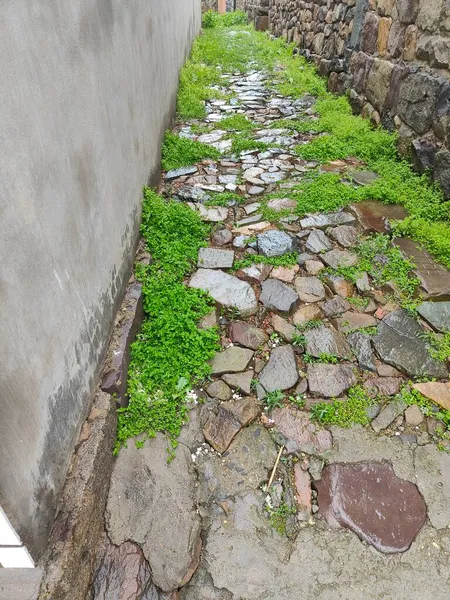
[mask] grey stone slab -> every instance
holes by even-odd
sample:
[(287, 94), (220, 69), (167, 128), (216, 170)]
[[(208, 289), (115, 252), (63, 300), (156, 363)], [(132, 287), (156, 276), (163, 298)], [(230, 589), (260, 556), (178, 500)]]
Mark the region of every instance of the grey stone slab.
[(436, 330), (442, 332), (446, 332), (450, 331), (450, 301), (444, 301), (442, 302), (423, 302), (418, 308), (418, 313)]
[(348, 224), (352, 223), (356, 220), (354, 216), (348, 213), (344, 212), (337, 212), (331, 213), (321, 214), (305, 218), (300, 221), (300, 224), (303, 229), (314, 228), (318, 228), (323, 229), (327, 227)]
[(375, 356), (371, 344), (370, 336), (360, 332), (354, 332), (347, 337), (347, 340), (357, 359), (359, 366), (363, 369), (376, 372), (377, 368), (375, 362)]
[(399, 400), (394, 400), (386, 405), (381, 411), (378, 415), (371, 423), (372, 429), (377, 433), (385, 429), (391, 425), (397, 417), (401, 415), (404, 411), (407, 406), (403, 401)]
[(268, 279), (262, 282), (260, 300), (264, 306), (272, 310), (276, 310), (281, 312), (288, 313), (294, 310), (298, 302), (299, 298), (293, 289), (284, 283), (277, 279)]
[(357, 380), (352, 366), (340, 364), (331, 364), (318, 363), (308, 365), (307, 370), (307, 376), (310, 395), (327, 398), (335, 398), (341, 396), (346, 390), (355, 385)]
[(224, 351), (216, 354), (212, 361), (212, 369), (211, 371), (213, 375), (221, 375), (227, 373), (232, 373), (241, 372), (245, 370), (249, 364), (252, 358), (254, 353), (252, 350), (235, 346), (230, 346)]
[(270, 356), (269, 361), (262, 371), (259, 377), (259, 382), (267, 392), (290, 389), (297, 383), (299, 376), (293, 347), (289, 345), (285, 345), (273, 349)]
[(306, 340), (306, 351), (310, 356), (319, 357), (323, 354), (334, 356), (345, 359), (351, 359), (352, 355), (350, 347), (344, 337), (333, 328), (334, 327), (322, 325), (322, 326), (305, 331), (304, 335)]
[(333, 245), (323, 231), (319, 229), (312, 231), (308, 237), (305, 248), (309, 252), (315, 253), (319, 253), (324, 251), (328, 251), (332, 249)]
[(376, 351), (383, 361), (413, 377), (427, 376), (443, 379), (448, 376), (448, 370), (445, 364), (432, 358), (429, 352), (428, 344), (423, 338), (424, 329), (411, 317), (404, 311), (395, 311), (386, 316), (378, 327), (378, 335), (373, 338)]
[(207, 269), (212, 269), (231, 268), (234, 261), (234, 251), (211, 248), (201, 248), (199, 249), (197, 266)]
[(257, 302), (255, 294), (251, 286), (246, 282), (236, 277), (219, 270), (205, 269), (198, 269), (192, 277), (189, 283), (190, 287), (202, 289), (206, 291), (220, 304), (225, 307), (232, 308), (236, 308), (242, 316), (249, 316), (257, 313)]
[(450, 454), (439, 450), (436, 446), (429, 444), (429, 445), (418, 447), (415, 452), (415, 469), (418, 487), (424, 498), (428, 508), (428, 515), (431, 522), (435, 528), (440, 530), (450, 527)]
[(309, 277), (297, 277), (295, 280), (295, 287), (299, 296), (300, 300), (304, 302), (318, 302), (325, 299), (325, 289), (321, 280), (314, 276)]
[(108, 499), (106, 514), (106, 523), (108, 534), (112, 542), (117, 545), (130, 541), (140, 546), (150, 566), (154, 583), (163, 590), (168, 592), (179, 587), (198, 559), (200, 539), (200, 519), (196, 509), (196, 478), (189, 449), (185, 446), (179, 445), (174, 459), (168, 464), (167, 457), (167, 439), (160, 433), (155, 439), (145, 441), (144, 446), (138, 449), (133, 442), (121, 449), (114, 468)]
[(166, 173), (165, 178), (166, 180), (170, 180), (175, 179), (179, 177), (193, 174), (197, 173), (198, 169), (196, 166), (187, 166), (189, 167), (184, 167), (177, 169), (171, 170)]

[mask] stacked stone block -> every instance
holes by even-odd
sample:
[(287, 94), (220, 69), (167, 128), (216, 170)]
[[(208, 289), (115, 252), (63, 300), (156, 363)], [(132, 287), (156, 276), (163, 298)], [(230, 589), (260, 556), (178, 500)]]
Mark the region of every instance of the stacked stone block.
[(249, 17), (254, 22), (256, 30), (264, 30), (268, 29), (269, 23), (269, 8), (270, 0), (236, 0), (236, 9), (245, 11), (248, 13)]
[(411, 156), (418, 170), (434, 169), (434, 177), (442, 186), (446, 194), (450, 194), (450, 0), (270, 0), (269, 25), (273, 33), (297, 44), (303, 54), (315, 62), (321, 74), (329, 76), (329, 90), (338, 93), (348, 92), (354, 110), (371, 119), (374, 124), (381, 124), (389, 129), (398, 131), (400, 151)]

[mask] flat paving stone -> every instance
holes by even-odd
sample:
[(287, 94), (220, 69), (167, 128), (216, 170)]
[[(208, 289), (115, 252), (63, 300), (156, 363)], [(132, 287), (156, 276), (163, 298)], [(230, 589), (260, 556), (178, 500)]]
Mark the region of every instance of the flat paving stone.
[(252, 350), (256, 350), (262, 346), (263, 344), (267, 342), (269, 337), (265, 331), (251, 324), (244, 321), (234, 321), (231, 325), (229, 334), (232, 341)]
[(195, 166), (187, 166), (189, 167), (184, 167), (168, 171), (165, 176), (165, 180), (169, 181), (170, 180), (189, 175), (194, 174), (198, 172), (198, 168)]
[(285, 319), (284, 319), (278, 315), (274, 314), (271, 319), (271, 324), (274, 330), (279, 334), (290, 344), (294, 339), (294, 337), (298, 332), (296, 328)]
[(433, 526), (438, 530), (442, 530), (450, 527), (450, 454), (439, 450), (435, 445), (430, 444), (416, 448), (415, 453), (415, 468), (417, 485), (425, 501), (428, 508), (428, 516)]
[(211, 240), (214, 245), (219, 246), (225, 245), (231, 242), (233, 238), (232, 232), (227, 229), (222, 229), (213, 233), (211, 237)]
[(200, 518), (196, 510), (196, 478), (189, 449), (181, 443), (178, 447), (174, 458), (168, 465), (167, 458), (167, 441), (165, 435), (159, 434), (154, 438), (146, 441), (140, 449), (133, 443), (121, 448), (114, 467), (106, 510), (106, 526), (109, 537), (113, 544), (120, 545), (126, 542), (134, 542), (140, 546), (150, 566), (153, 582), (163, 590), (169, 592), (183, 585), (186, 574), (197, 567), (201, 548), (200, 528)]
[(407, 215), (406, 211), (401, 205), (387, 204), (373, 200), (365, 200), (351, 206), (352, 211), (354, 212), (363, 228), (368, 231), (373, 231), (381, 233), (385, 233), (389, 231), (389, 221), (396, 220), (403, 220)]
[(288, 441), (286, 445), (288, 452), (304, 452), (308, 454), (323, 454), (332, 448), (332, 437), (330, 432), (326, 429), (322, 429), (312, 422), (308, 413), (300, 411), (290, 407), (284, 407), (282, 408), (276, 408), (272, 411), (271, 416), (278, 430)]
[(299, 378), (294, 349), (289, 345), (285, 345), (273, 349), (270, 355), (269, 361), (260, 374), (259, 378), (259, 382), (268, 393), (279, 390), (284, 390), (289, 389), (296, 385)]
[(333, 213), (321, 214), (305, 218), (300, 221), (300, 224), (303, 229), (313, 228), (317, 228), (324, 229), (331, 226), (343, 225), (352, 223), (356, 220), (354, 216), (348, 213), (344, 212), (337, 212)]
[(233, 373), (245, 371), (254, 355), (252, 350), (235, 346), (230, 346), (224, 351), (216, 354), (212, 361), (211, 372), (214, 375), (221, 375), (227, 373)]
[(378, 325), (379, 321), (369, 314), (359, 313), (348, 311), (336, 318), (338, 324), (339, 330), (345, 333), (350, 333), (356, 330), (375, 327)]
[(242, 373), (230, 374), (226, 374), (221, 377), (231, 388), (236, 389), (243, 392), (244, 394), (249, 395), (251, 394), (251, 384), (254, 377), (254, 371), (250, 370)]
[(227, 450), (233, 440), (242, 428), (246, 426), (254, 420), (258, 415), (260, 411), (259, 407), (255, 399), (251, 398), (243, 398), (221, 404), (218, 408), (217, 413), (210, 414), (203, 429), (203, 433), (207, 441), (215, 450), (221, 454)]
[(334, 317), (346, 312), (351, 309), (351, 305), (346, 299), (339, 296), (334, 296), (333, 298), (324, 302), (321, 307), (324, 313), (328, 317)]
[(306, 243), (305, 247), (308, 252), (318, 253), (331, 250), (333, 247), (333, 245), (323, 231), (319, 229), (312, 231), (308, 237)]
[(244, 317), (256, 314), (258, 305), (254, 291), (248, 283), (234, 276), (228, 274), (220, 270), (204, 269), (198, 269), (192, 277), (189, 283), (189, 287), (202, 289), (208, 292), (216, 302), (225, 307), (230, 308), (236, 308), (240, 313)]
[(323, 470), (321, 479), (316, 484), (320, 514), (324, 516), (330, 525), (338, 524), (353, 531), (363, 540), (385, 554), (405, 552), (411, 545), (418, 533), (425, 523), (427, 514), (427, 508), (423, 499), (417, 488), (413, 483), (401, 479), (396, 476), (391, 465), (380, 463), (361, 463), (359, 464), (332, 464)]
[(234, 261), (234, 251), (211, 248), (199, 248), (197, 266), (206, 269), (212, 269), (231, 268)]
[(184, 185), (176, 190), (175, 195), (179, 198), (186, 201), (199, 202), (205, 202), (210, 199), (210, 195), (203, 190), (199, 187), (192, 185)]
[(322, 260), (330, 267), (334, 269), (337, 269), (341, 267), (348, 267), (355, 266), (358, 262), (358, 256), (346, 250), (332, 250), (321, 255)]
[(336, 398), (340, 396), (357, 382), (353, 367), (349, 365), (339, 364), (332, 364), (316, 363), (307, 366), (307, 373), (308, 385), (311, 395), (326, 398)]
[(230, 399), (232, 395), (232, 389), (223, 381), (219, 380), (210, 384), (206, 389), (207, 394), (212, 398), (217, 398), (218, 400), (225, 401)]
[(260, 301), (266, 308), (279, 311), (285, 313), (289, 313), (295, 309), (299, 298), (293, 289), (279, 280), (270, 278), (264, 281), (261, 286), (261, 290)]
[(342, 246), (346, 248), (355, 246), (357, 242), (358, 237), (358, 233), (357, 229), (353, 226), (349, 225), (343, 225), (337, 227), (331, 228), (327, 230), (327, 234), (334, 240), (336, 241)]
[(386, 405), (381, 411), (375, 419), (371, 422), (371, 426), (373, 430), (377, 433), (385, 429), (391, 425), (397, 417), (403, 413), (407, 406), (403, 401), (399, 400), (394, 400)]
[(416, 273), (429, 298), (445, 300), (450, 300), (450, 272), (444, 267), (436, 262), (429, 253), (424, 250), (415, 242), (407, 238), (399, 238), (393, 241), (399, 247), (402, 252), (415, 266), (414, 272)]
[(442, 379), (448, 377), (448, 370), (445, 364), (434, 359), (430, 355), (427, 343), (422, 337), (424, 330), (417, 322), (404, 311), (400, 310), (391, 313), (385, 317), (378, 327), (378, 335), (372, 339), (378, 354), (383, 361), (413, 377), (427, 376)]
[(360, 367), (365, 370), (376, 372), (377, 368), (375, 361), (375, 356), (371, 344), (370, 336), (360, 332), (354, 332), (347, 337), (347, 340), (358, 361)]
[(277, 230), (269, 230), (257, 236), (258, 253), (268, 257), (274, 257), (281, 256), (293, 250), (293, 240), (291, 236), (284, 232)]
[(364, 386), (372, 397), (383, 396), (392, 396), (398, 394), (400, 391), (401, 386), (404, 380), (398, 377), (374, 377), (368, 379), (364, 382)]
[(201, 204), (198, 204), (197, 207), (201, 219), (206, 222), (221, 222), (227, 219), (228, 213), (228, 208), (224, 207), (205, 207)]
[(272, 199), (267, 203), (267, 207), (277, 212), (285, 210), (291, 210), (295, 209), (297, 205), (296, 201), (289, 198), (275, 198), (277, 199)]
[(417, 308), (418, 312), (434, 329), (440, 332), (450, 332), (450, 301), (444, 301), (442, 302), (424, 302)]
[(298, 326), (299, 325), (303, 325), (308, 322), (314, 320), (320, 320), (323, 316), (322, 312), (320, 308), (317, 304), (301, 305), (298, 310), (294, 313), (293, 318), (293, 323)]
[(450, 411), (450, 383), (448, 382), (443, 383), (437, 382), (426, 382), (424, 383), (418, 383), (413, 385), (413, 387), (427, 398), (444, 409)]
[(272, 270), (272, 266), (263, 264), (254, 264), (244, 268), (236, 271), (236, 275), (241, 279), (253, 283), (258, 284), (265, 280), (270, 274)]
[(310, 303), (318, 302), (325, 299), (325, 289), (321, 280), (314, 276), (309, 277), (297, 277), (295, 281), (295, 287), (297, 291), (299, 297), (302, 302), (312, 302)]
[(319, 357), (322, 355), (329, 355), (344, 359), (352, 359), (352, 352), (345, 338), (337, 331), (333, 327), (322, 325), (322, 326), (309, 329), (304, 334), (306, 342), (306, 351), (310, 356)]
[(278, 279), (286, 283), (292, 283), (295, 277), (299, 270), (299, 267), (296, 265), (292, 267), (275, 267), (272, 269), (271, 276), (273, 278)]
[(354, 182), (361, 186), (369, 185), (375, 182), (379, 178), (378, 174), (372, 171), (363, 170), (354, 171), (350, 172), (350, 176), (351, 176)]

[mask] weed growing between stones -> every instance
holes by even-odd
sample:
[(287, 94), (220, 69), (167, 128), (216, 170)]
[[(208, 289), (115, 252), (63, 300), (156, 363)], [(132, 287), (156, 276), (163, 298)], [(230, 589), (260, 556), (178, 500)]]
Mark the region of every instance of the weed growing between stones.
[(240, 25), (247, 25), (248, 19), (247, 14), (243, 11), (236, 10), (232, 12), (228, 12), (224, 14), (219, 14), (215, 11), (209, 10), (203, 14), (202, 21), (202, 26), (204, 29), (215, 28), (223, 28), (234, 27)]
[(264, 404), (266, 408), (270, 411), (276, 408), (280, 408), (283, 406), (283, 402), (285, 395), (281, 391), (277, 390), (266, 394), (264, 398)]
[(287, 518), (291, 515), (297, 514), (295, 508), (291, 508), (283, 501), (278, 508), (273, 508), (267, 507), (267, 511), (269, 515), (269, 520), (271, 527), (277, 531), (281, 535), (286, 536)]
[(182, 138), (168, 131), (165, 136), (162, 148), (162, 168), (167, 171), (191, 165), (204, 159), (205, 158), (218, 159), (220, 154), (215, 148), (197, 141), (194, 141), (186, 138)]
[(395, 398), (409, 406), (417, 405), (425, 416), (434, 418), (443, 424), (443, 430), (441, 436), (449, 440), (450, 434), (450, 411), (444, 409), (439, 407), (424, 396), (417, 390), (412, 387), (413, 383), (411, 382), (403, 386), (400, 392)]
[(430, 347), (430, 355), (437, 360), (443, 361), (447, 361), (450, 356), (450, 331), (443, 334), (437, 334), (433, 332), (430, 332), (423, 335), (428, 342)]
[(237, 270), (242, 269), (254, 264), (267, 264), (276, 267), (280, 266), (285, 267), (291, 267), (297, 264), (297, 253), (293, 252), (294, 253), (288, 253), (284, 255), (276, 257), (267, 257), (263, 255), (251, 255), (247, 258), (235, 261), (233, 266), (233, 270)]
[(324, 425), (335, 425), (346, 428), (356, 424), (367, 425), (370, 421), (367, 410), (375, 401), (369, 397), (366, 391), (362, 386), (357, 385), (349, 389), (347, 399), (338, 399), (330, 403), (325, 402), (316, 404), (311, 408), (311, 419), (315, 420)]
[(128, 406), (118, 410), (118, 439), (116, 450), (126, 443), (127, 439), (142, 434), (153, 436), (160, 431), (166, 433), (172, 441), (176, 439), (182, 425), (186, 421), (188, 408), (186, 397), (192, 383), (208, 375), (210, 370), (207, 362), (218, 348), (219, 337), (216, 328), (200, 329), (196, 326), (200, 319), (211, 311), (213, 303), (204, 292), (183, 286), (183, 279), (191, 270), (196, 261), (199, 248), (204, 246), (210, 228), (202, 223), (196, 213), (180, 203), (166, 202), (154, 192), (146, 188), (144, 192), (144, 199), (141, 231), (154, 262), (148, 266), (138, 265), (137, 276), (143, 285), (144, 308), (146, 317), (137, 340), (132, 346), (128, 390), (130, 401)]

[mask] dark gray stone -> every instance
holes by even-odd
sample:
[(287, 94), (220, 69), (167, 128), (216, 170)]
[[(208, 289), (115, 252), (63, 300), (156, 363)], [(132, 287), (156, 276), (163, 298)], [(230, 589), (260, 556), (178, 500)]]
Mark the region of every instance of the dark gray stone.
[(437, 104), (438, 96), (442, 84), (439, 79), (432, 75), (421, 71), (406, 75), (403, 79), (400, 85), (399, 99), (397, 110), (400, 117), (416, 132), (421, 135), (425, 134), (431, 127), (433, 120), (433, 115)]
[(379, 18), (376, 14), (372, 12), (367, 12), (362, 31), (361, 41), (360, 45), (362, 51), (368, 54), (373, 54), (377, 51), (378, 28), (379, 22)]
[(327, 232), (330, 237), (339, 243), (343, 247), (354, 247), (357, 241), (358, 233), (356, 228), (350, 225), (337, 226), (339, 227), (332, 228)]
[(424, 332), (423, 328), (411, 317), (405, 311), (401, 310), (390, 313), (385, 317), (378, 327), (378, 335), (373, 338), (375, 349), (383, 361), (413, 377), (428, 377), (445, 378), (449, 375), (446, 365), (432, 358), (426, 341), (421, 337)]
[(346, 359), (351, 359), (352, 355), (351, 350), (345, 338), (333, 328), (322, 325), (321, 327), (315, 328), (305, 331), (306, 347), (306, 351), (310, 356), (319, 357), (324, 354)]
[(181, 199), (186, 201), (197, 202), (204, 202), (210, 199), (210, 195), (205, 192), (204, 190), (197, 186), (189, 185), (184, 185), (175, 192), (176, 196)]
[(196, 510), (196, 478), (192, 463), (190, 450), (181, 443), (178, 448), (174, 459), (168, 465), (167, 458), (167, 441), (165, 435), (160, 434), (154, 439), (146, 440), (143, 447), (138, 449), (134, 442), (121, 449), (115, 465), (110, 487), (106, 515), (107, 532), (112, 542), (117, 545), (127, 542), (134, 542), (140, 546), (150, 566), (154, 583), (163, 590), (169, 592), (188, 582), (184, 579), (198, 563), (201, 546), (200, 529), (200, 518)]
[(303, 229), (315, 228), (324, 229), (327, 227), (332, 226), (343, 225), (352, 223), (356, 220), (354, 216), (342, 211), (343, 212), (338, 212), (315, 215), (301, 220), (300, 224)]
[(306, 250), (313, 253), (319, 253), (323, 251), (331, 250), (333, 247), (333, 245), (325, 234), (322, 230), (318, 229), (311, 232), (306, 242)]
[(372, 349), (370, 337), (366, 334), (359, 332), (355, 332), (346, 337), (358, 361), (359, 366), (363, 369), (376, 372), (375, 356)]
[(439, 184), (447, 197), (450, 197), (450, 151), (443, 149), (439, 150), (435, 156), (434, 171), (434, 178)]
[(355, 385), (357, 380), (352, 366), (340, 364), (327, 364), (317, 363), (308, 365), (307, 370), (307, 375), (309, 390), (311, 395), (320, 397), (331, 398), (336, 398), (343, 394), (346, 390)]
[(397, 417), (401, 415), (404, 411), (407, 406), (406, 404), (400, 400), (394, 400), (388, 404), (383, 408), (372, 422), (371, 425), (374, 431), (378, 433), (391, 425)]
[(399, 18), (401, 23), (406, 24), (414, 23), (417, 17), (419, 9), (419, 0), (397, 0), (397, 7)]
[(295, 353), (293, 347), (289, 345), (285, 345), (273, 349), (271, 353), (269, 361), (262, 371), (259, 377), (259, 382), (268, 393), (279, 390), (285, 390), (294, 387), (298, 380), (299, 376), (296, 362)]
[(195, 174), (198, 170), (199, 169), (195, 166), (187, 166), (189, 167), (184, 167), (177, 169), (171, 170), (166, 173), (165, 178), (167, 180), (171, 180), (183, 176)]
[(272, 257), (281, 256), (293, 250), (293, 240), (291, 236), (284, 232), (276, 230), (270, 230), (257, 236), (258, 252), (268, 257)]
[(264, 306), (272, 310), (276, 310), (281, 312), (288, 313), (295, 309), (299, 298), (292, 288), (277, 279), (268, 279), (263, 282), (261, 287), (262, 291), (260, 296), (260, 300)]
[(414, 167), (418, 172), (423, 173), (428, 170), (432, 170), (434, 166), (435, 157), (437, 150), (436, 146), (424, 140), (418, 139), (412, 140), (411, 149), (412, 160)]
[(425, 523), (427, 514), (427, 508), (421, 495), (414, 484), (397, 477), (391, 465), (386, 463), (360, 463), (358, 464), (333, 464), (323, 470), (321, 479), (316, 483), (320, 512), (330, 524), (338, 523), (343, 527), (351, 529), (362, 539), (373, 546), (379, 551), (386, 554), (406, 552)]
[(444, 302), (423, 302), (418, 308), (418, 313), (436, 330), (442, 332), (446, 332), (450, 331), (450, 301), (446, 301)]
[(321, 307), (324, 313), (328, 317), (333, 317), (343, 313), (347, 311), (351, 310), (351, 305), (346, 299), (339, 296), (334, 296), (331, 300), (327, 300)]

